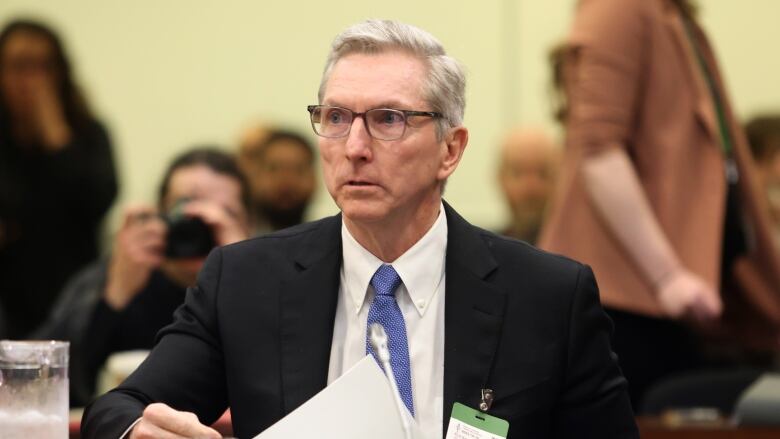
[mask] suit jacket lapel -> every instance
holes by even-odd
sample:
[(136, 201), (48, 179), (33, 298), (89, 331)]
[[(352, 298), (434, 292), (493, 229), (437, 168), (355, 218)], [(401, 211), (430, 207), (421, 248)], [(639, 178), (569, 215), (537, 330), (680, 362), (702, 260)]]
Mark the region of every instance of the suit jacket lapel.
[[(448, 424), (450, 410), (456, 401), (476, 408), (480, 402), (480, 390), (488, 385), (494, 357), (500, 335), (506, 298), (506, 294), (485, 279), (499, 266), (476, 229), (469, 224), (445, 203), (449, 234), (446, 260), (444, 374), (444, 430)], [(323, 221), (322, 225), (303, 240), (294, 254), (296, 274), (281, 285), (281, 336), (282, 394), (285, 414), (291, 412), (326, 386), (334, 320), (338, 294), (341, 260), (340, 215)]]
[(449, 415), (454, 402), (460, 402), (475, 408), (479, 405), (482, 389), (487, 387), (501, 331), (506, 299), (506, 294), (485, 279), (499, 266), (476, 229), (469, 224), (445, 203), (449, 231), (446, 261), (444, 366), (444, 432), (449, 420)]
[(281, 284), (281, 326), (280, 331), (283, 410), (287, 414), (309, 399), (326, 386), (335, 312), (338, 297), (339, 277), (342, 256), (340, 231), (341, 219), (339, 215), (323, 221), (318, 229), (311, 232), (294, 251), (292, 263), (296, 274)]

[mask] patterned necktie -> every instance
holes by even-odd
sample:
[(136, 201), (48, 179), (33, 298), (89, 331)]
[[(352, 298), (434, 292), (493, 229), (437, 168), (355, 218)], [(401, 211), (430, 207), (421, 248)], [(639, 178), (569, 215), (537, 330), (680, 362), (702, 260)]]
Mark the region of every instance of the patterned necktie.
[(391, 265), (383, 264), (375, 273), (370, 282), (376, 293), (368, 314), (366, 345), (366, 352), (371, 354), (380, 365), (377, 355), (372, 350), (369, 342), (368, 329), (372, 323), (380, 323), (384, 328), (388, 336), (388, 348), (390, 352), (390, 361), (398, 387), (401, 398), (405, 404), (412, 416), (414, 416), (409, 353), (405, 322), (395, 297), (395, 291), (401, 283), (400, 277)]

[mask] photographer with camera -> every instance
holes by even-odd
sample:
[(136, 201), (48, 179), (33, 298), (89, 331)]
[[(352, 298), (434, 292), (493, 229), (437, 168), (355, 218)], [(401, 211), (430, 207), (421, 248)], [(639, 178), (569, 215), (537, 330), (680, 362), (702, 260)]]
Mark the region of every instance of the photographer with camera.
[(171, 322), (173, 312), (184, 300), (186, 287), (193, 284), (207, 254), (213, 247), (225, 245), (248, 238), (250, 228), (247, 183), (231, 155), (212, 148), (192, 149), (177, 157), (168, 168), (160, 185), (157, 206), (136, 205), (125, 209), (123, 221), (114, 239), (112, 254), (108, 260), (93, 263), (74, 277), (67, 285), (46, 324), (34, 334), (34, 338), (70, 340), (71, 344), (71, 405), (78, 406), (88, 403), (95, 391), (97, 374), (108, 357), (115, 352), (152, 348), (157, 331)]

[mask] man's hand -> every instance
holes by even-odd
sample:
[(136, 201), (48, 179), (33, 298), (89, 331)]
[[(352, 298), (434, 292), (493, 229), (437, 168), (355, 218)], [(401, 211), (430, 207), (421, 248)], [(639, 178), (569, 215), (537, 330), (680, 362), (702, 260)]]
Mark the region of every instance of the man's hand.
[(152, 271), (162, 263), (164, 255), (166, 230), (164, 222), (157, 217), (155, 208), (147, 206), (137, 206), (126, 209), (122, 225), (116, 236), (109, 266), (104, 298), (111, 308), (118, 310), (123, 310), (133, 298), (147, 283)]
[(238, 213), (232, 214), (226, 210), (223, 206), (211, 201), (202, 199), (194, 199), (186, 204), (183, 209), (183, 212), (188, 215), (197, 217), (201, 219), (212, 229), (217, 246), (223, 246), (249, 238), (249, 234), (247, 226), (244, 221), (240, 218)]
[(178, 438), (221, 439), (221, 435), (215, 430), (200, 423), (196, 415), (192, 413), (175, 410), (165, 404), (157, 403), (147, 406), (143, 413), (141, 420), (132, 428), (129, 439), (157, 439)]
[(685, 269), (679, 269), (662, 282), (658, 291), (658, 298), (662, 307), (668, 316), (675, 319), (689, 317), (700, 323), (706, 323), (716, 319), (721, 315), (723, 304), (717, 292), (706, 285), (702, 279)]

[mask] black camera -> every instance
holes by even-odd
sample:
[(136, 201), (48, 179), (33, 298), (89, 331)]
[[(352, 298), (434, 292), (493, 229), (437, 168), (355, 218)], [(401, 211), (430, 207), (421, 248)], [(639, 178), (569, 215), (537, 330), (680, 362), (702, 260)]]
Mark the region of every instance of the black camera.
[(167, 258), (174, 259), (204, 257), (215, 247), (216, 243), (211, 228), (201, 219), (197, 217), (186, 215), (183, 211), (183, 207), (192, 199), (185, 198), (177, 200), (173, 207), (163, 219), (168, 226), (167, 239), (165, 254)]

